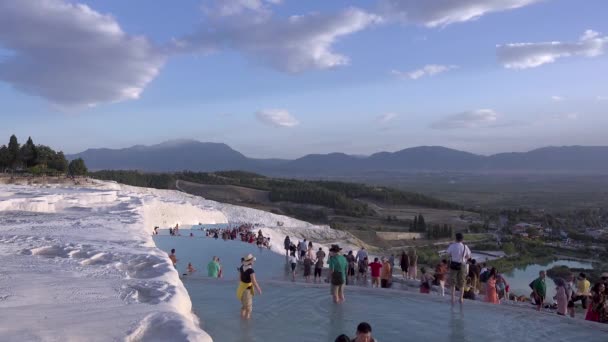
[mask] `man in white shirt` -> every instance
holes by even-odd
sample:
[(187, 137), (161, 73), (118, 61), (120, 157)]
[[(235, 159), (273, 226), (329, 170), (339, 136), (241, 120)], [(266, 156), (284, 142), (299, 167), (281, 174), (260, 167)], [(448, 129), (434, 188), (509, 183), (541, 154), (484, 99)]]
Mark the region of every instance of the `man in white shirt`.
[(464, 288), (466, 284), (466, 267), (465, 267), (467, 260), (471, 258), (471, 250), (463, 242), (464, 238), (462, 233), (456, 233), (456, 242), (453, 243), (448, 247), (447, 252), (451, 259), (450, 266), (450, 282), (452, 297), (452, 306), (455, 302), (455, 290), (458, 285), (461, 292), (460, 301), (461, 305), (464, 301)]
[(359, 250), (356, 256), (356, 261), (358, 262), (363, 260), (368, 257), (367, 250), (366, 252), (365, 247), (362, 247), (360, 251)]

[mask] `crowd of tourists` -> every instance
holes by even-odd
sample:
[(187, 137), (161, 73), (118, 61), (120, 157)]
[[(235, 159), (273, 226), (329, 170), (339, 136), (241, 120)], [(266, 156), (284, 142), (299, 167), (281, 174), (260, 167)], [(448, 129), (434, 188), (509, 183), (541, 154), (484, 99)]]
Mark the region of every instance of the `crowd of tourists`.
[(242, 224), (235, 227), (230, 227), (222, 229), (217, 228), (209, 229), (203, 229), (205, 232), (205, 236), (210, 238), (228, 240), (239, 240), (251, 244), (255, 243), (259, 247), (271, 248), (270, 237), (263, 235), (261, 228), (257, 233), (253, 232), (256, 226), (252, 224)]
[[(331, 245), (328, 256), (322, 248), (305, 239), (293, 242), (288, 235), (284, 241), (285, 254), (292, 281), (296, 281), (296, 276), (299, 270), (306, 282), (329, 282), (331, 299), (338, 304), (345, 302), (345, 286), (363, 281), (366, 285), (369, 277), (372, 288), (391, 288), (394, 279), (396, 259), (394, 255), (387, 257), (374, 257), (372, 262), (367, 250), (363, 247), (356, 253), (352, 251), (344, 253), (338, 244)], [(420, 293), (430, 294), (433, 286), (437, 286), (440, 295), (445, 296), (446, 284), (450, 291), (452, 306), (458, 299), (462, 306), (465, 299), (475, 300), (482, 292), (487, 303), (497, 304), (510, 299), (507, 279), (494, 268), (471, 258), (472, 252), (464, 242), (464, 236), (458, 232), (454, 242), (446, 249), (446, 258), (440, 261), (432, 271), (422, 266), (418, 275), (418, 258), (415, 249), (402, 252), (397, 261), (404, 281), (419, 280)], [(556, 310), (557, 315), (575, 317), (575, 305), (578, 301), (586, 311), (585, 320), (608, 323), (608, 273), (602, 274), (601, 280), (592, 286), (586, 274), (554, 279), (556, 286), (555, 304), (546, 305), (546, 274), (543, 270), (529, 285), (532, 292), (530, 297), (537, 310), (548, 308)], [(245, 319), (249, 319), (252, 313), (254, 290), (261, 294), (261, 288), (257, 282), (253, 268), (255, 257), (250, 254), (241, 259), (237, 297), (241, 302), (241, 316)], [(253, 225), (242, 225), (232, 228), (206, 230), (206, 236), (234, 240), (239, 236), (242, 241), (264, 245), (264, 237), (260, 229), (256, 235), (252, 230)], [(219, 257), (214, 256), (207, 266), (208, 276), (212, 278), (221, 278), (223, 270)], [(362, 334), (357, 330), (357, 336), (371, 336), (371, 327), (363, 326)], [(341, 335), (336, 341), (349, 341), (370, 340), (357, 337), (350, 339), (345, 335)], [(176, 267), (178, 261), (174, 248), (168, 256)], [(189, 262), (186, 275), (195, 273), (194, 267)], [(179, 233), (179, 225), (172, 230)], [(511, 299), (519, 299), (512, 295)], [(324, 269), (327, 273), (323, 277)]]
[[(553, 280), (556, 286), (556, 294), (553, 299), (557, 302), (552, 306), (557, 310), (557, 315), (575, 317), (576, 313), (574, 304), (580, 301), (583, 309), (586, 310), (585, 315), (585, 320), (608, 324), (608, 271), (601, 275), (601, 279), (592, 286), (585, 273), (581, 273), (577, 276), (569, 275), (565, 278), (557, 278)], [(538, 278), (532, 281), (529, 285), (533, 292), (532, 296), (539, 312), (543, 307), (546, 296), (546, 273), (541, 271)]]
[[(225, 240), (238, 240), (251, 244), (255, 243), (258, 247), (271, 248), (271, 238), (268, 236), (264, 236), (260, 228), (256, 234), (255, 229), (259, 225), (248, 223), (244, 223), (232, 227), (222, 228), (198, 228), (202, 231), (204, 231), (205, 237)], [(169, 236), (181, 236), (179, 223), (169, 229)], [(158, 235), (158, 225), (153, 230), (153, 235)], [(194, 237), (193, 231), (191, 232), (189, 237)], [(203, 225), (199, 223), (199, 227)]]

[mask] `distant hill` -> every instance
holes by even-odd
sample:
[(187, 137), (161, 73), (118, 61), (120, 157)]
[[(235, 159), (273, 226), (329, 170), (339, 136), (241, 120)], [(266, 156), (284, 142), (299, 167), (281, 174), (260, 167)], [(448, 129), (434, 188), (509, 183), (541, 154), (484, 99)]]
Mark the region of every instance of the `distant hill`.
[(206, 143), (190, 140), (174, 140), (151, 146), (143, 146), (139, 145), (122, 149), (90, 149), (74, 155), (69, 155), (67, 159), (83, 158), (89, 169), (94, 170), (109, 169), (136, 170), (162, 172), (188, 170), (199, 170), (212, 171), (238, 169), (250, 169), (254, 166), (255, 162), (229, 147), (228, 145), (219, 143)]
[(353, 175), (375, 172), (467, 172), (567, 173), (608, 173), (608, 147), (580, 146), (550, 147), (542, 148), (527, 152), (507, 153), (484, 156), (438, 146), (424, 146), (409, 148), (395, 152), (380, 152), (367, 157), (350, 155), (339, 153), (309, 155), (293, 160), (249, 158), (225, 144), (217, 143), (207, 143), (191, 140), (177, 140), (150, 146), (139, 145), (123, 149), (90, 149), (74, 155), (69, 155), (67, 159), (83, 158), (91, 170), (111, 169), (136, 170), (158, 172), (167, 172), (187, 170), (209, 172), (224, 170), (242, 170), (282, 176), (316, 176)]

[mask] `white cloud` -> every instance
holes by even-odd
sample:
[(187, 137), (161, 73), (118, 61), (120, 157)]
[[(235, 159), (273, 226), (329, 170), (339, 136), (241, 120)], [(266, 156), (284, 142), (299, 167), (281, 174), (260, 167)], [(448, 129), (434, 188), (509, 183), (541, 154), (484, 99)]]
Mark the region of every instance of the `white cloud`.
[(556, 102), (560, 102), (564, 100), (564, 98), (560, 96), (554, 95), (552, 97), (551, 95), (551, 100)]
[(608, 101), (608, 96), (597, 96), (596, 99), (598, 101)]
[(385, 114), (378, 116), (377, 118), (377, 122), (382, 125), (390, 123), (398, 117), (398, 114), (390, 112)]
[(224, 16), (231, 16), (241, 14), (244, 12), (251, 11), (261, 13), (270, 13), (271, 10), (269, 5), (276, 5), (282, 2), (282, 0), (217, 0), (208, 5), (203, 6), (204, 11), (211, 15)]
[(432, 124), (430, 128), (437, 129), (462, 129), (496, 127), (501, 125), (497, 125), (498, 115), (493, 109), (479, 109), (460, 113), (448, 116), (437, 121)]
[(165, 60), (163, 54), (145, 38), (126, 34), (112, 16), (101, 14), (84, 5), (72, 4), (62, 0), (46, 0), (42, 1), (28, 0), (0, 0), (0, 46), (9, 51), (9, 55), (0, 61), (0, 80), (8, 83), (20, 91), (45, 98), (60, 107), (91, 106), (105, 102), (113, 102), (138, 98), (148, 83), (156, 77)]
[(380, 0), (380, 11), (384, 16), (407, 23), (411, 23), (423, 25), (430, 27), (444, 26), (455, 23), (474, 20), (488, 13), (497, 12), (519, 8), (542, 1), (543, 0)]
[(560, 42), (556, 41), (552, 42), (528, 43), (514, 43), (497, 46), (497, 54), (499, 62), (506, 68), (517, 69), (524, 69), (537, 67), (547, 63), (553, 63), (558, 59), (573, 56), (595, 57), (602, 54), (606, 45), (608, 45), (608, 37), (598, 35), (600, 34), (592, 30), (587, 30), (580, 38), (578, 42)]
[(269, 13), (261, 13), (254, 11), (238, 12), (229, 18), (208, 15), (206, 25), (197, 32), (178, 41), (175, 45), (180, 49), (207, 53), (224, 49), (233, 49), (282, 71), (291, 72), (299, 72), (311, 69), (325, 69), (346, 65), (350, 62), (348, 57), (333, 51), (333, 44), (341, 37), (346, 36), (366, 28), (381, 21), (380, 17), (356, 8), (348, 8), (338, 13), (332, 14), (313, 13), (285, 18), (277, 17)]
[(453, 69), (458, 67), (454, 65), (442, 65), (430, 64), (422, 67), (423, 68), (418, 69), (408, 72), (404, 72), (396, 70), (392, 70), (391, 73), (397, 76), (404, 78), (409, 78), (413, 80), (416, 80), (422, 77), (427, 76), (433, 76), (440, 73), (446, 72)]
[(295, 127), (301, 123), (285, 109), (266, 109), (259, 111), (255, 114), (258, 120), (265, 124), (277, 127), (284, 127), (288, 128)]

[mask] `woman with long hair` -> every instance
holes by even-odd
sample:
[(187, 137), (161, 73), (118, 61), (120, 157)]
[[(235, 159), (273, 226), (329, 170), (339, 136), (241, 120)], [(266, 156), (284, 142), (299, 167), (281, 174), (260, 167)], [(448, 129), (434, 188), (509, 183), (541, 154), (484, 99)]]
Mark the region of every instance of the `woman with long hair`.
[(497, 278), (497, 272), (496, 268), (492, 268), (490, 271), (487, 282), (486, 289), (486, 302), (492, 303), (495, 304), (499, 304), (500, 302), (498, 298), (497, 290), (496, 286)]
[(593, 287), (591, 292), (592, 296), (591, 299), (591, 303), (587, 312), (585, 319), (589, 321), (600, 322), (608, 322), (608, 310), (606, 300), (605, 290), (605, 286), (602, 282), (597, 282)]

